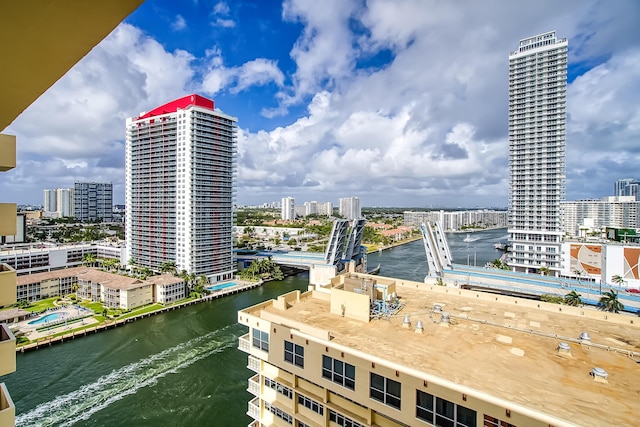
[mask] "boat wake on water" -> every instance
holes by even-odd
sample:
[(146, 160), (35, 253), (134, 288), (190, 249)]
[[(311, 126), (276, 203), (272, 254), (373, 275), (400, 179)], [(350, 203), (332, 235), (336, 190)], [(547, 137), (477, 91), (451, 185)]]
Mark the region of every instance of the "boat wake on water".
[(158, 380), (169, 374), (175, 373), (202, 359), (236, 346), (239, 338), (229, 330), (231, 325), (221, 329), (190, 340), (138, 361), (119, 368), (76, 390), (39, 405), (30, 411), (16, 416), (14, 426), (70, 426), (79, 421), (88, 419), (94, 414), (126, 396), (134, 394), (141, 388), (155, 385)]

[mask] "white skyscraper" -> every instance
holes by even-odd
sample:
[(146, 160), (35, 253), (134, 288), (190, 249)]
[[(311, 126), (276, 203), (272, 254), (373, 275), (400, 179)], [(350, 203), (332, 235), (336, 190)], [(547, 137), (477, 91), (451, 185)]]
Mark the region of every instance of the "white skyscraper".
[(361, 211), (360, 201), (358, 197), (350, 197), (346, 198), (339, 198), (339, 213), (343, 218), (348, 219), (357, 219), (362, 218)]
[(70, 217), (74, 216), (74, 188), (60, 188), (56, 189), (57, 211), (60, 217)]
[(295, 199), (292, 197), (282, 198), (281, 207), (281, 220), (295, 220), (296, 217), (295, 212)]
[(56, 189), (46, 189), (43, 191), (44, 201), (43, 207), (44, 212), (57, 212), (57, 193)]
[(235, 265), (233, 250), (233, 234), (236, 170), (237, 119), (214, 110), (214, 101), (194, 94), (172, 101), (138, 117), (126, 119), (126, 232), (127, 256), (138, 265), (157, 270), (163, 262), (175, 262), (177, 269), (198, 275), (206, 275), (213, 283), (234, 277)]
[(557, 38), (553, 31), (520, 40), (518, 49), (509, 55), (509, 167), (510, 175), (509, 198), (509, 232), (512, 251), (509, 265), (517, 270), (534, 272), (544, 266), (553, 274), (560, 269), (560, 247), (562, 234), (559, 215), (560, 203), (565, 198), (565, 146), (566, 122), (567, 40)]

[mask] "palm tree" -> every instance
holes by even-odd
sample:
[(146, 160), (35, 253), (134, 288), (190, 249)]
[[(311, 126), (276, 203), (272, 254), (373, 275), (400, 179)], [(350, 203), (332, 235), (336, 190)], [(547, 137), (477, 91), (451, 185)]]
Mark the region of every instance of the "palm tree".
[(618, 275), (613, 275), (611, 281), (612, 279), (612, 282), (620, 286), (623, 286), (625, 282), (625, 280), (622, 276)]
[(112, 271), (114, 267), (117, 263), (117, 260), (115, 259), (107, 259), (103, 261), (103, 266), (110, 272)]
[(96, 255), (92, 253), (84, 253), (82, 259), (83, 265), (87, 266), (92, 266), (95, 264), (96, 260)]
[(564, 299), (564, 303), (570, 306), (581, 306), (583, 303), (581, 299), (581, 294), (579, 294), (574, 290), (565, 295)]
[(619, 311), (624, 309), (624, 305), (618, 300), (618, 294), (614, 290), (610, 290), (603, 293), (600, 299), (599, 305), (602, 310), (615, 313), (618, 313)]
[(202, 274), (197, 277), (195, 291), (198, 293), (204, 293), (205, 291), (206, 286), (210, 284), (210, 280), (209, 279), (206, 275)]
[(130, 258), (128, 262), (128, 263), (131, 268), (132, 275), (135, 276), (137, 273), (138, 267), (136, 261), (133, 259), (135, 258)]
[(163, 273), (167, 272), (168, 273), (175, 274), (177, 270), (176, 267), (176, 263), (173, 261), (164, 261), (160, 266), (160, 271)]
[(548, 275), (550, 271), (551, 270), (547, 267), (543, 266), (538, 269), (538, 272), (542, 275)]

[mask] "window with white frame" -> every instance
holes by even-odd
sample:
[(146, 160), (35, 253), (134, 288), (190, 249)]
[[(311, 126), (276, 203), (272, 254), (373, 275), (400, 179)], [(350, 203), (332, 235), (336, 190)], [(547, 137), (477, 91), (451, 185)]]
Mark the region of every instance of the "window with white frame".
[(293, 392), (290, 388), (283, 385), (269, 378), (265, 377), (264, 382), (265, 386), (277, 391), (279, 393), (292, 400)]
[(318, 414), (323, 416), (324, 412), (324, 408), (323, 405), (316, 401), (306, 397), (302, 395), (298, 395), (298, 403)]
[(253, 347), (260, 349), (264, 351), (269, 351), (269, 336), (268, 332), (265, 332), (258, 329), (252, 329), (252, 341)]
[(304, 347), (301, 346), (288, 341), (284, 341), (284, 360), (299, 367), (304, 368)]
[(477, 416), (476, 411), (419, 390), (417, 390), (416, 401), (416, 417), (421, 420), (434, 425), (445, 427), (476, 427), (477, 423)]
[(289, 424), (293, 424), (293, 417), (275, 406), (271, 405), (269, 402), (265, 402), (264, 405), (265, 409), (269, 411), (279, 418), (280, 418)]
[(395, 381), (372, 372), (370, 374), (370, 397), (375, 400), (379, 401), (399, 410), (401, 406), (401, 386), (400, 382)]
[(330, 421), (335, 423), (343, 427), (365, 427), (364, 425), (357, 422), (347, 417), (332, 410), (329, 410), (329, 417)]
[(323, 355), (323, 361), (322, 374), (323, 378), (327, 379), (352, 390), (355, 390), (355, 366), (330, 357)]

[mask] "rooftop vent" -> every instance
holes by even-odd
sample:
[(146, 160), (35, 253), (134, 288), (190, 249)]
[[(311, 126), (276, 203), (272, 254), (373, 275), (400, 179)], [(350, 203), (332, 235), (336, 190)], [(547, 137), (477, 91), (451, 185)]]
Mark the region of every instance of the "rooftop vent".
[(565, 342), (560, 342), (558, 345), (557, 349), (559, 353), (564, 354), (571, 354), (571, 348), (569, 344)]
[(598, 367), (595, 367), (591, 370), (590, 375), (595, 378), (594, 379), (595, 381), (602, 382), (607, 382), (608, 377), (608, 373), (603, 369)]
[(441, 315), (441, 323), (448, 324), (450, 324), (451, 320), (450, 319), (450, 314), (447, 312), (442, 312)]
[(411, 323), (408, 315), (405, 315), (402, 323), (402, 327), (405, 328), (409, 328), (411, 327)]
[(580, 334), (579, 339), (579, 340), (584, 341), (591, 341), (591, 338), (589, 333), (585, 331), (584, 331)]
[(423, 326), (422, 321), (418, 320), (416, 324), (415, 332), (421, 334), (425, 331), (424, 330)]
[(442, 306), (439, 304), (435, 304), (433, 307), (433, 311), (437, 313), (440, 313), (442, 310)]

